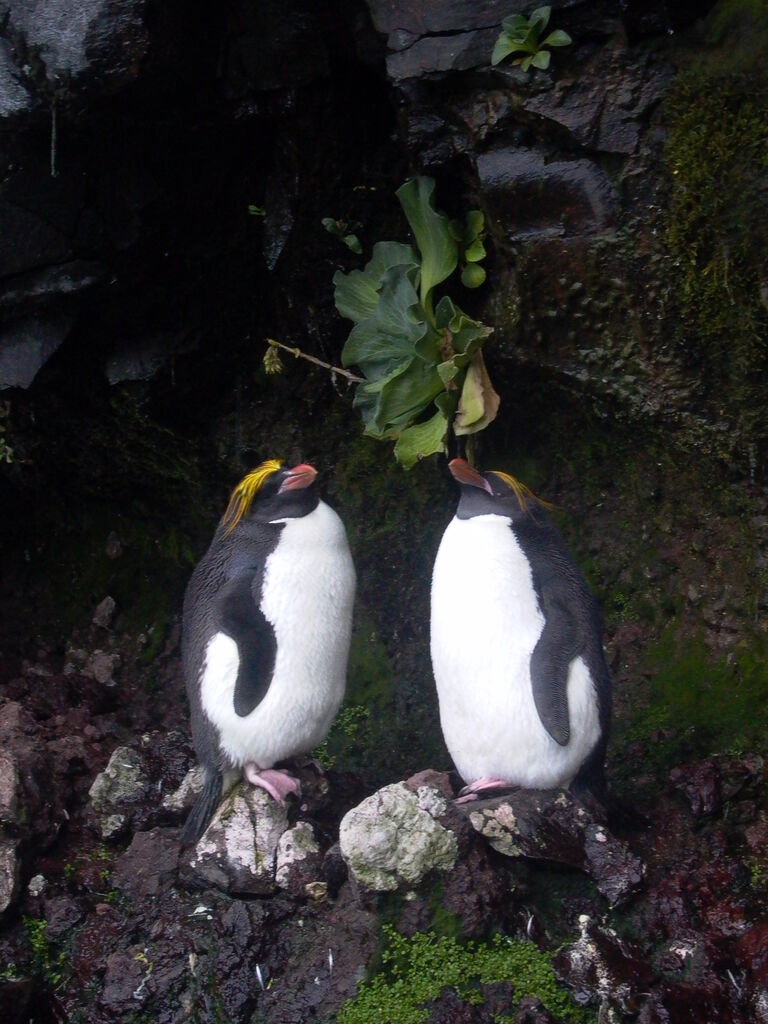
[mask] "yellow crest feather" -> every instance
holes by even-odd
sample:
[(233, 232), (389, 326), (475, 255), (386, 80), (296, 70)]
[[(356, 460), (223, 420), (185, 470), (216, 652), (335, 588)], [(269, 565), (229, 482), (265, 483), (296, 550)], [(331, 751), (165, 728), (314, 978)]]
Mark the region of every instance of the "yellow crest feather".
[(281, 460), (266, 460), (243, 478), (233, 491), (226, 510), (222, 519), (222, 525), (226, 527), (225, 534), (229, 534), (247, 514), (256, 495), (260, 490), (267, 479), (281, 468), (282, 464)]
[(530, 503), (535, 503), (549, 510), (555, 508), (552, 504), (540, 498), (526, 485), (510, 474), (500, 471), (490, 471), (505, 482), (513, 491), (521, 509), (526, 512)]

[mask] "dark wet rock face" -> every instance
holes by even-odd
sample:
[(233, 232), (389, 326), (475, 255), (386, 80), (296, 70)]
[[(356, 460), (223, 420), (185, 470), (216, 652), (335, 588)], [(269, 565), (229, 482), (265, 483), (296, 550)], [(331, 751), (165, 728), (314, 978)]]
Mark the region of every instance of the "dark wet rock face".
[[(593, 164), (584, 160), (547, 161), (543, 153), (527, 149), (491, 150), (479, 156), (477, 162), (478, 177), (495, 216), (510, 240), (599, 232), (613, 226), (615, 215), (615, 199), (613, 189), (605, 175)], [(539, 201), (542, 191), (550, 192), (553, 200), (544, 207)]]

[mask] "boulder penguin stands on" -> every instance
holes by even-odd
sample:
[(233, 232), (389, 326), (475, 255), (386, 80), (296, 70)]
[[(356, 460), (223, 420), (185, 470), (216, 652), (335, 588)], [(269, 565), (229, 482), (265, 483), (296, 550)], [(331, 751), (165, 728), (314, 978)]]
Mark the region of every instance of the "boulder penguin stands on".
[(470, 800), (479, 792), (503, 786), (545, 789), (564, 787), (591, 791), (601, 799), (604, 794), (604, 760), (610, 721), (610, 679), (604, 656), (599, 609), (582, 575), (546, 514), (544, 504), (516, 479), (502, 472), (478, 473), (464, 459), (454, 459), (448, 467), (462, 489), (456, 515), (445, 530), (435, 562), (431, 595), (431, 653), (439, 700), (441, 724), (447, 747), (466, 786), (461, 795)]
[(193, 741), (204, 775), (203, 788), (181, 834), (185, 841), (195, 841), (203, 833), (222, 796), (224, 784), (230, 784), (241, 774), (279, 801), (298, 789), (297, 779), (273, 767), (284, 759), (309, 752), (325, 739), (344, 695), (355, 589), (355, 572), (344, 527), (338, 515), (317, 496), (315, 468), (305, 464), (284, 469), (279, 461), (268, 460), (249, 473), (235, 489), (210, 546), (192, 574), (184, 598), (182, 644), (183, 665), (190, 704)]

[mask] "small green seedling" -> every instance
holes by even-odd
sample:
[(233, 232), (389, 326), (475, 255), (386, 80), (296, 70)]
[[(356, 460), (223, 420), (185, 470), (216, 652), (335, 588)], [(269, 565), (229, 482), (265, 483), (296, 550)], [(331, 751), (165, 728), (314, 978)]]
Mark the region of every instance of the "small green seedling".
[(557, 47), (570, 45), (573, 39), (563, 30), (555, 30), (542, 39), (542, 35), (550, 20), (551, 7), (545, 6), (533, 11), (529, 18), (520, 13), (506, 17), (502, 22), (502, 31), (495, 44), (490, 63), (495, 66), (514, 53), (521, 54), (512, 62), (526, 72), (531, 66), (544, 70), (549, 67), (551, 55), (547, 47)]
[(338, 238), (353, 252), (358, 255), (362, 254), (362, 246), (356, 234), (349, 232), (349, 226), (347, 222), (343, 220), (339, 220), (329, 217), (325, 217), (321, 222), (326, 231), (330, 234)]

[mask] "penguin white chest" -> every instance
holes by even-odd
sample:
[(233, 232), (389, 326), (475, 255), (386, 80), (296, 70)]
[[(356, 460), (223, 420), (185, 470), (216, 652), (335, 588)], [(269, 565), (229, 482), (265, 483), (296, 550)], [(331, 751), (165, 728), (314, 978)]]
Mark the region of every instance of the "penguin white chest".
[(491, 514), (462, 520), (455, 517), (446, 529), (437, 555), (432, 582), (431, 653), (440, 706), (440, 717), (446, 744), (462, 778), (468, 783), (484, 777), (502, 778), (528, 788), (552, 788), (569, 784), (599, 737), (599, 720), (595, 690), (585, 664), (580, 657), (571, 662), (567, 688), (572, 739), (562, 748), (543, 727), (534, 703), (529, 660), (546, 623), (533, 584), (531, 568), (505, 516)]
[(222, 750), (236, 767), (253, 760), (261, 769), (296, 754), (308, 752), (325, 738), (344, 695), (355, 589), (355, 572), (343, 524), (335, 512), (321, 500), (313, 512), (303, 517), (284, 521), (277, 546), (265, 562), (260, 608), (276, 634), (276, 656), (271, 681), (263, 700), (245, 717), (234, 712), (233, 697), (239, 663), (235, 641), (221, 632), (209, 641), (201, 682), (202, 704), (219, 731)]

